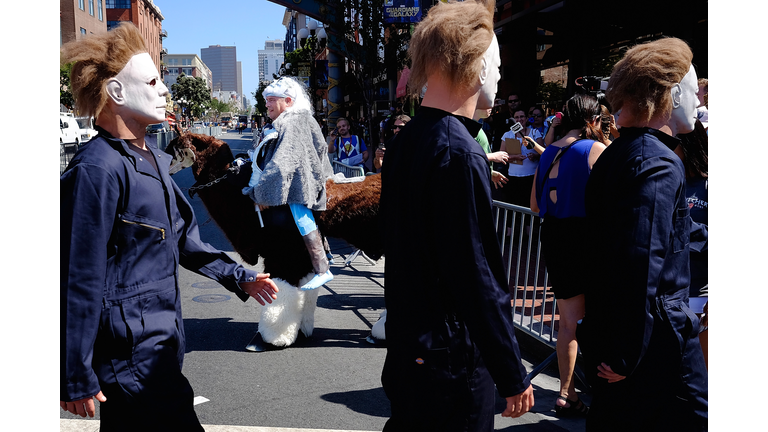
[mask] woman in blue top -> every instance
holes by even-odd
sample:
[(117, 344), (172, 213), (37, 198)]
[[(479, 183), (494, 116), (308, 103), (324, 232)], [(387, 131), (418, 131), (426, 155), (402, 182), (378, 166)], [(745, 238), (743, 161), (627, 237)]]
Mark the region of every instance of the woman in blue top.
[(573, 375), (578, 349), (576, 338), (576, 323), (585, 315), (584, 288), (586, 281), (582, 277), (585, 267), (591, 265), (585, 258), (584, 248), (589, 240), (589, 234), (586, 229), (584, 196), (586, 183), (594, 163), (605, 148), (600, 125), (602, 108), (595, 97), (579, 94), (571, 98), (566, 104), (557, 135), (564, 137), (546, 148), (541, 157), (534, 179), (534, 186), (531, 193), (531, 209), (544, 218), (541, 230), (542, 251), (559, 310), (559, 326), (556, 347), (561, 382), (560, 393), (555, 405), (557, 416), (585, 416), (589, 409), (576, 395)]

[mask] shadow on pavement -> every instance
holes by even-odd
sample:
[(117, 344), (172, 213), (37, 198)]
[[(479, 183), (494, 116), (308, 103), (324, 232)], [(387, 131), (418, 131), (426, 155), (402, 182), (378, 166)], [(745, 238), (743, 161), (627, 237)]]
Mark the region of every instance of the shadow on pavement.
[(390, 408), (390, 404), (384, 392), (383, 388), (379, 387), (373, 389), (352, 391), (326, 394), (320, 397), (325, 401), (343, 405), (353, 411), (367, 415), (387, 418), (391, 415)]

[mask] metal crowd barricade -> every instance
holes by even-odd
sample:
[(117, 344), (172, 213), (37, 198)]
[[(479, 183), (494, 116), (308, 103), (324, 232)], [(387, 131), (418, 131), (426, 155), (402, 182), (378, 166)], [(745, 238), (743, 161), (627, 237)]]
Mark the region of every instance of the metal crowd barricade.
[(64, 172), (69, 163), (77, 151), (80, 146), (76, 143), (60, 143), (60, 176)]
[(353, 166), (342, 163), (336, 160), (332, 161), (333, 166), (334, 174), (339, 173), (343, 173), (345, 177), (358, 177), (365, 176), (365, 168), (358, 166)]
[(192, 127), (189, 129), (189, 133), (199, 134), (213, 136), (217, 136), (222, 134), (222, 126), (213, 126), (211, 127)]
[[(334, 174), (341, 173), (346, 177), (361, 177), (366, 175), (364, 168), (359, 166), (353, 166), (342, 163), (336, 160), (332, 160)], [(353, 253), (349, 255), (345, 261), (345, 267), (350, 265), (354, 260), (361, 256), (371, 265), (375, 265), (377, 263), (371, 259), (363, 252), (359, 249), (356, 248)]]
[[(514, 324), (516, 328), (530, 335), (535, 339), (554, 349), (556, 345), (558, 320), (557, 305), (553, 294), (549, 289), (548, 276), (541, 252), (540, 228), (542, 219), (530, 209), (494, 200), (494, 221), (506, 266), (506, 273), (512, 300), (514, 315)], [(556, 352), (553, 352), (550, 356), (532, 370), (527, 376), (532, 379), (548, 366), (552, 361), (556, 361)], [(586, 386), (587, 382), (582, 372), (577, 366), (575, 371), (578, 379)]]
[(157, 145), (159, 150), (164, 151), (168, 146), (173, 139), (176, 138), (176, 131), (167, 131), (165, 132), (157, 133)]

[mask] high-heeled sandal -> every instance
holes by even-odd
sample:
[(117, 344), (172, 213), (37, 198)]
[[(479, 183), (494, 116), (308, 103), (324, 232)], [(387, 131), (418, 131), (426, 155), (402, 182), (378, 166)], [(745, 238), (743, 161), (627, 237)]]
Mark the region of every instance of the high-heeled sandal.
[(586, 417), (590, 408), (579, 399), (572, 401), (562, 396), (557, 397), (570, 405), (566, 406), (561, 406), (555, 405), (555, 412), (558, 417)]

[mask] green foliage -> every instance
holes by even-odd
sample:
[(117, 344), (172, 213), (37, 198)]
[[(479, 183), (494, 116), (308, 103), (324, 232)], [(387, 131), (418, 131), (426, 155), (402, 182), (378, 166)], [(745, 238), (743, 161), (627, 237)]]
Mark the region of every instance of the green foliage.
[[(201, 117), (204, 113), (211, 105), (211, 95), (210, 91), (201, 77), (192, 77), (181, 74), (176, 83), (171, 86), (171, 90), (173, 94), (173, 99), (183, 107), (188, 109), (194, 117)], [(187, 101), (183, 103), (179, 103), (180, 98)]]
[(258, 88), (255, 92), (251, 92), (256, 102), (255, 109), (255, 113), (262, 116), (267, 114), (266, 102), (263, 96), (263, 92), (266, 88), (268, 84), (266, 81), (260, 83)]
[(609, 77), (612, 72), (614, 65), (621, 59), (621, 55), (614, 55), (609, 57), (601, 59), (593, 63), (593, 75), (600, 77)]
[(225, 112), (229, 111), (229, 105), (215, 98), (211, 98), (210, 106), (209, 111), (218, 121), (220, 116), (221, 112)]
[(544, 102), (546, 107), (555, 108), (559, 110), (559, 108), (562, 104), (565, 93), (565, 88), (562, 87), (560, 83), (554, 82), (541, 83), (537, 88), (537, 100)]
[(74, 99), (71, 90), (71, 86), (70, 79), (72, 66), (74, 65), (74, 62), (60, 65), (60, 103), (70, 109), (73, 109), (74, 103)]

